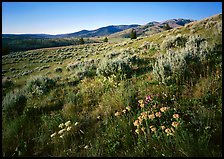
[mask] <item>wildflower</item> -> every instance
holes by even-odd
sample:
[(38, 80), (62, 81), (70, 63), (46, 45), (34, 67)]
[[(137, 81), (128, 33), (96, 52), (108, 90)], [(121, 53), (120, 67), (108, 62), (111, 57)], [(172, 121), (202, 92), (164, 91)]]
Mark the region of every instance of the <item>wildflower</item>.
[(142, 132), (146, 133), (145, 132), (145, 127), (143, 127), (141, 128)]
[(61, 138), (65, 137), (64, 136), (64, 134), (59, 137)]
[(67, 127), (71, 125), (71, 121), (67, 121), (65, 124), (66, 127), (67, 125)]
[(138, 119), (140, 124), (141, 124), (143, 120), (142, 116), (139, 116)]
[(100, 117), (100, 116), (98, 116), (97, 118), (99, 121)]
[(61, 134), (65, 131), (67, 130), (65, 128), (61, 130), (57, 133), (60, 134)]
[(120, 116), (121, 114), (121, 113), (117, 111), (115, 114), (115, 116)]
[(83, 135), (85, 133), (80, 129), (80, 131)]
[(165, 112), (170, 108), (168, 107), (163, 107), (161, 108), (160, 109), (161, 112)]
[(72, 127), (71, 126), (67, 128), (67, 131), (70, 131)]
[(156, 112), (155, 115), (157, 117), (161, 117), (162, 115), (162, 113), (160, 112)]
[(179, 114), (173, 114), (173, 118), (177, 119), (178, 117), (179, 119)]
[(63, 128), (64, 127), (64, 123), (61, 123), (59, 126), (59, 128)]
[(84, 148), (84, 149), (88, 149), (89, 147), (87, 144)]
[(149, 115), (148, 116), (149, 119), (154, 119), (155, 117), (155, 115), (153, 114)]
[(77, 122), (74, 124), (75, 126), (79, 124), (79, 122)]
[(167, 133), (171, 133), (171, 131), (168, 127), (165, 131)]
[(179, 124), (179, 122), (172, 122), (172, 126), (175, 127), (177, 127)]
[(146, 97), (146, 100), (152, 100), (150, 95)]
[(134, 131), (138, 134), (140, 133), (140, 132), (138, 128)]
[(144, 103), (141, 103), (140, 106), (142, 108), (144, 108)]
[(132, 107), (128, 106), (125, 108), (129, 111), (132, 109), (130, 108)]
[(156, 130), (156, 127), (155, 127), (151, 128), (152, 133), (153, 132), (156, 132), (157, 128)]
[(206, 126), (205, 128), (206, 130), (212, 128), (210, 126)]
[(168, 128), (164, 131), (167, 133), (167, 136), (172, 135), (173, 137), (174, 134), (170, 131), (172, 130)]
[(165, 128), (166, 127), (162, 125), (161, 127), (163, 131)]
[(55, 136), (56, 136), (56, 132), (54, 133), (50, 136), (51, 138)]
[(147, 112), (142, 112), (141, 115), (143, 119), (147, 119)]
[(143, 100), (139, 100), (138, 103), (141, 104), (143, 103)]
[(134, 126), (139, 126), (139, 120), (135, 120), (134, 124), (133, 122)]
[(125, 114), (126, 113), (126, 109), (122, 110), (123, 113)]

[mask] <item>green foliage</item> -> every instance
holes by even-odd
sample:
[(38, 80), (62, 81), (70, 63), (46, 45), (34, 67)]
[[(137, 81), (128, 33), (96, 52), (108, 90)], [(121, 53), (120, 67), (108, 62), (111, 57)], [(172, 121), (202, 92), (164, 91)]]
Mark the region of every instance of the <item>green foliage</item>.
[(62, 67), (57, 67), (56, 69), (55, 67), (55, 72), (62, 72)]
[(169, 36), (165, 38), (161, 45), (161, 49), (169, 49), (175, 47), (185, 47), (185, 45), (187, 41), (187, 37), (183, 35), (179, 34), (175, 36)]
[(167, 22), (163, 27), (164, 30), (168, 30), (172, 29)]
[(4, 98), (2, 103), (3, 107), (3, 113), (6, 117), (7, 118), (12, 119), (17, 116), (22, 114), (26, 104), (27, 98), (24, 92), (24, 90), (15, 90), (13, 93), (13, 91), (6, 94), (6, 96)]
[(108, 42), (108, 38), (106, 36), (104, 39), (104, 42)]
[(80, 38), (79, 40), (79, 44), (84, 44), (85, 43), (83, 38)]
[(136, 39), (137, 37), (136, 30), (132, 29), (131, 33), (130, 34), (130, 38), (132, 39)]
[(27, 81), (26, 88), (28, 94), (34, 96), (40, 96), (45, 94), (49, 92), (49, 90), (53, 88), (56, 84), (56, 81), (50, 78), (41, 76), (36, 76), (32, 78)]

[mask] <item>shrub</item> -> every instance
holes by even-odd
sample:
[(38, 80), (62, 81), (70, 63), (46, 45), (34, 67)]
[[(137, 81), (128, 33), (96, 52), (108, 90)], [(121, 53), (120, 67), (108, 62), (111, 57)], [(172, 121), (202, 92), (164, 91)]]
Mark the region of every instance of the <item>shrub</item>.
[(202, 64), (206, 61), (208, 61), (209, 55), (211, 54), (211, 50), (207, 47), (207, 43), (205, 40), (198, 36), (191, 36), (193, 37), (189, 37), (189, 39), (186, 43), (186, 47), (180, 50), (180, 52), (168, 51), (166, 52), (168, 53), (157, 58), (157, 60), (154, 65), (153, 68), (154, 77), (160, 82), (165, 84), (176, 82), (182, 83), (185, 81), (189, 82), (193, 82), (192, 79), (198, 79), (199, 76), (202, 75), (203, 71), (207, 68), (207, 66)]
[(169, 36), (166, 38), (164, 40), (161, 45), (161, 49), (169, 49), (173, 47), (184, 47), (187, 41), (187, 38), (183, 35), (179, 34), (175, 36)]
[(26, 85), (26, 89), (28, 92), (28, 94), (35, 95), (39, 95), (37, 96), (41, 95), (46, 94), (50, 89), (56, 85), (56, 81), (47, 77), (37, 76), (27, 81)]
[(4, 88), (8, 88), (13, 86), (14, 85), (12, 81), (9, 77), (3, 77), (2, 80), (2, 87)]
[(62, 68), (61, 67), (57, 67), (56, 69), (55, 67), (55, 72), (62, 72)]
[(3, 106), (3, 113), (7, 116), (5, 117), (11, 119), (18, 115), (21, 115), (22, 114), (25, 107), (26, 101), (27, 101), (27, 97), (25, 95), (23, 90), (14, 90), (16, 91), (7, 93), (3, 100), (2, 104)]

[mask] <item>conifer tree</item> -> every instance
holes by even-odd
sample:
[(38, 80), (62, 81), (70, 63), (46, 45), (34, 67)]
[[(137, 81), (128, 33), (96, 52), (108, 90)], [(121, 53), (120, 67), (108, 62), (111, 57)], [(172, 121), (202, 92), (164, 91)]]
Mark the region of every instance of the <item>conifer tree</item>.
[(137, 38), (136, 31), (137, 30), (132, 29), (131, 33), (130, 34), (130, 38), (132, 39), (136, 39)]
[(80, 44), (84, 44), (84, 39), (82, 38), (79, 39)]
[(108, 38), (106, 37), (105, 36), (104, 42), (108, 42)]

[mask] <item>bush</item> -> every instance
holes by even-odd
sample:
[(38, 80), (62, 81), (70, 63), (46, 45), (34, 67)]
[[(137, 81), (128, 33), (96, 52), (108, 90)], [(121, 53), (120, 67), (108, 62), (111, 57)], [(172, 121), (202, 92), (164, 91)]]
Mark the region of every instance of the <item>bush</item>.
[(179, 34), (175, 36), (169, 36), (166, 38), (164, 40), (161, 45), (161, 49), (169, 49), (173, 47), (184, 47), (187, 41), (187, 38), (183, 35)]
[(62, 68), (61, 67), (57, 67), (56, 69), (55, 67), (55, 72), (62, 72)]
[(27, 101), (27, 97), (25, 95), (23, 90), (14, 90), (16, 91), (7, 93), (3, 100), (2, 104), (3, 106), (3, 114), (5, 114), (7, 118), (11, 119), (17, 116), (17, 115), (21, 115), (22, 114), (25, 107), (26, 101)]
[(9, 88), (13, 86), (14, 85), (12, 81), (9, 77), (3, 77), (2, 80), (2, 87), (5, 88)]
[(164, 84), (169, 84), (171, 81), (171, 83), (178, 82), (183, 84), (185, 80), (185, 82), (193, 82), (192, 79), (198, 79), (204, 72), (207, 68), (207, 64), (204, 63), (208, 63), (211, 58), (210, 55), (212, 51), (207, 47), (207, 43), (205, 40), (198, 36), (191, 36), (193, 37), (189, 37), (189, 39), (186, 43), (186, 47), (180, 50), (180, 52), (168, 51), (166, 52), (168, 53), (157, 58), (157, 60), (154, 65), (153, 68), (154, 77), (160, 82)]
[(26, 89), (28, 93), (28, 94), (35, 95), (39, 95), (37, 96), (41, 95), (46, 94), (50, 89), (56, 85), (56, 81), (47, 77), (37, 76), (27, 81), (26, 85)]

